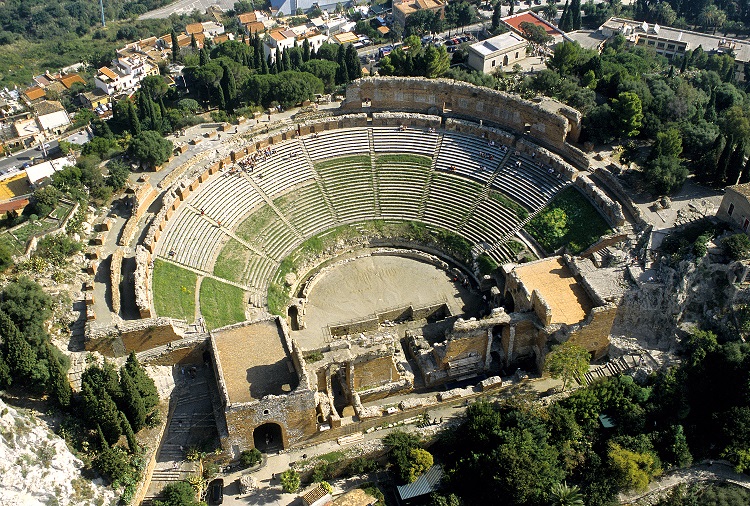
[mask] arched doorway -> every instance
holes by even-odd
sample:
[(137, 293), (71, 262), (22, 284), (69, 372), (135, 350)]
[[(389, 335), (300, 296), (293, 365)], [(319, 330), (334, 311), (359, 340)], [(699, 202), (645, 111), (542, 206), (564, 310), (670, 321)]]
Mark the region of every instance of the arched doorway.
[(509, 63), (509, 59), (507, 53), (503, 58), (503, 65), (504, 67), (508, 65)]
[(269, 453), (278, 451), (284, 449), (283, 435), (281, 426), (277, 423), (269, 422), (256, 427), (253, 432), (254, 445), (256, 449), (264, 453)]
[(288, 314), (290, 327), (292, 331), (298, 331), (299, 329), (298, 314), (299, 316), (297, 305), (291, 305), (288, 309)]

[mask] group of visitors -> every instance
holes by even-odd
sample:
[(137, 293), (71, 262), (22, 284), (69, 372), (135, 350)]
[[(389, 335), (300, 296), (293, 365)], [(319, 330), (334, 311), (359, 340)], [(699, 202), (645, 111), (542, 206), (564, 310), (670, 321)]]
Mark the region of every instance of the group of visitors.
[[(237, 162), (241, 170), (248, 173), (248, 174), (254, 171), (256, 163), (264, 162), (276, 154), (276, 150), (269, 146), (265, 148), (254, 152), (245, 157)], [(231, 174), (232, 170), (228, 173)]]

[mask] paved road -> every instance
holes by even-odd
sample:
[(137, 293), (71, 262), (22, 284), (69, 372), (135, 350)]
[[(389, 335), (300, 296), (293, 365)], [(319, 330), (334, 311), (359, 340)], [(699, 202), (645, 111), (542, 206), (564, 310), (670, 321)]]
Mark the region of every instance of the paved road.
[[(4, 157), (0, 158), (0, 174), (4, 174), (13, 168), (20, 169), (22, 165), (30, 161), (35, 158), (39, 158), (43, 157), (43, 152), (35, 148), (31, 148), (20, 152), (15, 153), (8, 157)], [(60, 152), (57, 141), (49, 141), (48, 155), (52, 158), (56, 158)]]
[(236, 0), (178, 0), (166, 6), (146, 13), (140, 16), (139, 19), (154, 19), (167, 18), (172, 14), (188, 14), (195, 10), (204, 13), (211, 5), (217, 5), (224, 11), (232, 9)]

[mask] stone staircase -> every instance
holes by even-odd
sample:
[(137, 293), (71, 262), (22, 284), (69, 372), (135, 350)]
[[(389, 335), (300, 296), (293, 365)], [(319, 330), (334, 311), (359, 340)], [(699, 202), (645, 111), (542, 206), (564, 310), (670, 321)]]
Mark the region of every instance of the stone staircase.
[(647, 354), (636, 355), (630, 354), (613, 359), (604, 364), (596, 366), (592, 366), (589, 371), (585, 374), (582, 382), (578, 379), (579, 384), (586, 385), (590, 384), (596, 380), (613, 376), (625, 373), (639, 366), (648, 364), (652, 366), (656, 363), (654, 359)]
[(376, 159), (375, 152), (375, 147), (372, 127), (367, 129), (368, 134), (369, 150), (372, 175), (372, 185), (374, 200), (374, 214), (379, 219), (382, 215), (380, 205), (378, 173), (375, 160)]
[(328, 195), (324, 184), (322, 178), (316, 169), (307, 147), (303, 141), (302, 144), (302, 152), (304, 156), (309, 164), (310, 168), (314, 175), (314, 178), (331, 216), (333, 217), (335, 221), (340, 222), (340, 220), (332, 203)]

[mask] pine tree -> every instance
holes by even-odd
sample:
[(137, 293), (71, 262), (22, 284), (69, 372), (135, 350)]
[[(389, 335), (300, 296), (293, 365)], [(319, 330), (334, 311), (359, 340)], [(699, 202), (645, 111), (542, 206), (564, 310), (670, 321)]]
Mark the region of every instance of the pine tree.
[(37, 356), (34, 350), (18, 329), (16, 325), (5, 312), (0, 312), (0, 334), (3, 338), (4, 352), (5, 357), (13, 378), (23, 384), (27, 382), (32, 376), (34, 370), (37, 365)]
[(145, 405), (146, 411), (150, 410), (157, 405), (159, 401), (157, 388), (152, 378), (148, 376), (145, 370), (138, 360), (135, 352), (131, 352), (124, 366), (135, 385)]
[(339, 45), (338, 49), (337, 58), (338, 68), (336, 72), (336, 84), (348, 84), (349, 80), (348, 70), (347, 70), (345, 54), (345, 49), (343, 45)]
[(307, 38), (303, 40), (302, 50), (303, 48), (302, 55), (302, 61), (305, 62), (309, 61), (311, 58), (310, 44)]
[(173, 63), (177, 63), (180, 53), (178, 41), (178, 37), (176, 32), (173, 27), (171, 31), (171, 44), (172, 48), (171, 49), (172, 53), (171, 58)]
[(52, 346), (53, 345), (47, 344), (47, 358), (50, 377), (47, 389), (52, 398), (54, 398), (60, 406), (65, 407), (69, 406), (72, 396), (72, 390), (66, 372), (63, 367)]
[(124, 413), (120, 411), (120, 422), (122, 431), (126, 437), (130, 451), (130, 452), (134, 454), (138, 452), (139, 445), (138, 444), (132, 427)]
[(345, 56), (348, 75), (349, 81), (353, 81), (361, 77), (362, 73), (361, 70), (360, 61), (356, 49), (350, 44), (347, 48)]

